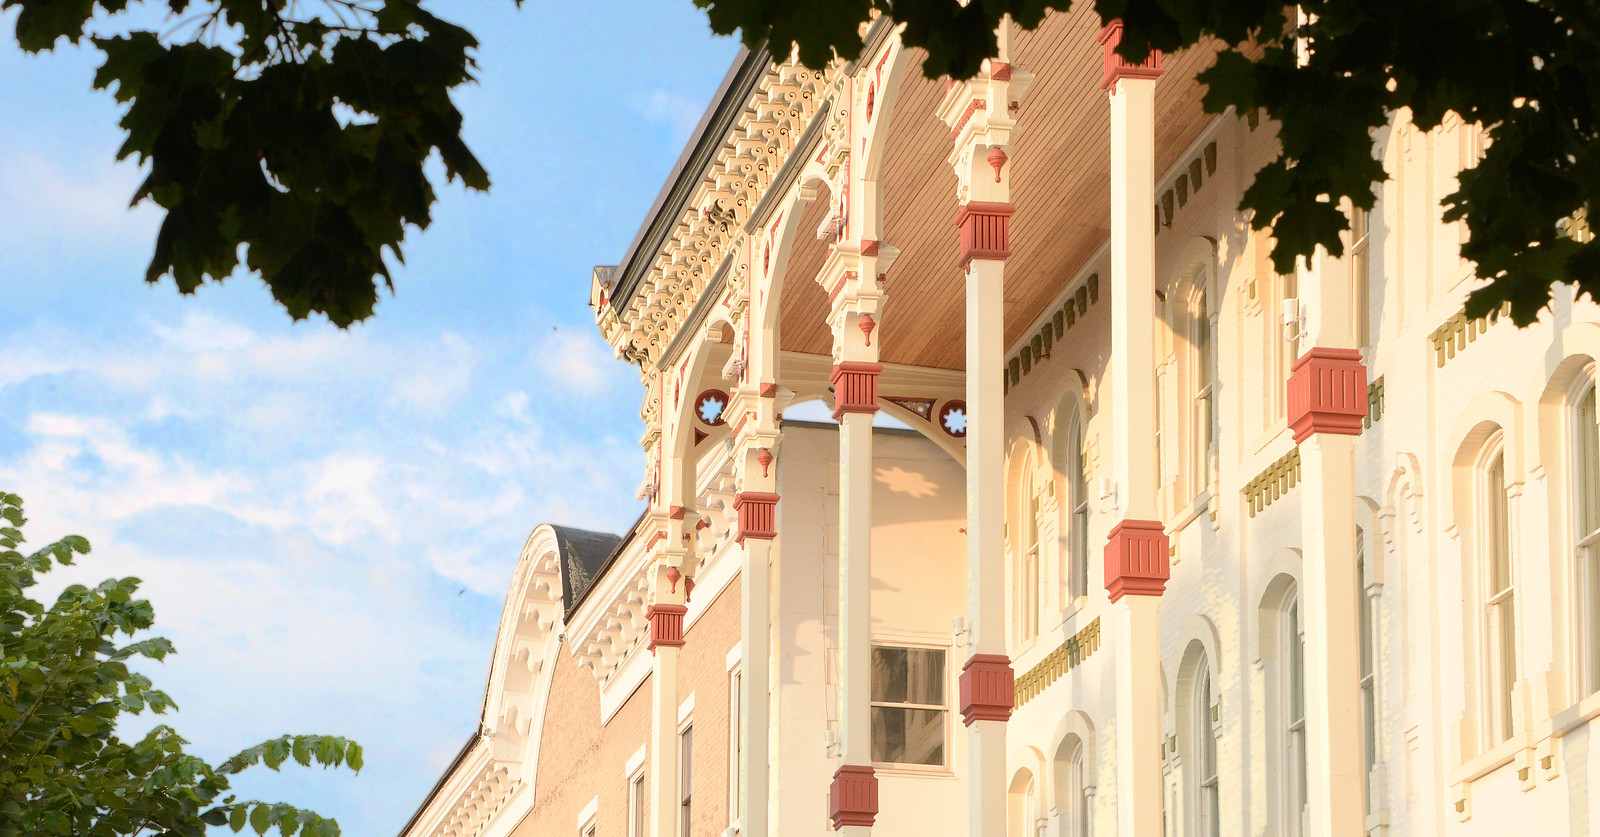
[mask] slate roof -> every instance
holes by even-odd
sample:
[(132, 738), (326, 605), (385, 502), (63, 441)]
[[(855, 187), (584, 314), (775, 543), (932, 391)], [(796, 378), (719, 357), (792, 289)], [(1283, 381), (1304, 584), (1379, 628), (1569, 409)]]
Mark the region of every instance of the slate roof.
[(622, 539), (618, 535), (563, 526), (551, 525), (552, 530), (556, 533), (563, 586), (563, 606), (565, 614), (570, 614), (600, 574)]

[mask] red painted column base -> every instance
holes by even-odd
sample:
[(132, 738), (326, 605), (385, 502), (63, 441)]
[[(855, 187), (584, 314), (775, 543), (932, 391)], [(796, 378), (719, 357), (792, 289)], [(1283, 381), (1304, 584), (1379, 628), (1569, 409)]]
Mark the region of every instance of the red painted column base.
[(1105, 583), (1110, 602), (1116, 602), (1124, 595), (1161, 596), (1170, 574), (1169, 540), (1160, 521), (1128, 519), (1119, 523), (1110, 531), (1104, 551), (1104, 565)]
[(747, 538), (771, 540), (776, 537), (775, 509), (780, 496), (776, 493), (762, 492), (741, 492), (735, 495), (734, 504), (738, 524), (737, 541), (742, 545)]
[(978, 653), (972, 656), (963, 667), (959, 680), (959, 696), (964, 725), (970, 726), (977, 721), (1008, 721), (1015, 705), (1015, 679), (1009, 658), (1005, 655)]
[(878, 785), (874, 770), (870, 766), (846, 765), (839, 766), (833, 777), (829, 793), (829, 813), (834, 831), (849, 826), (873, 826), (878, 809)]
[(1367, 373), (1358, 350), (1313, 347), (1294, 364), (1287, 386), (1287, 411), (1289, 424), (1297, 444), (1316, 432), (1342, 435), (1359, 435), (1368, 410)]
[(646, 617), (650, 625), (649, 649), (653, 651), (659, 646), (672, 647), (680, 647), (684, 645), (683, 632), (683, 620), (687, 610), (686, 606), (673, 604), (654, 604), (647, 608)]

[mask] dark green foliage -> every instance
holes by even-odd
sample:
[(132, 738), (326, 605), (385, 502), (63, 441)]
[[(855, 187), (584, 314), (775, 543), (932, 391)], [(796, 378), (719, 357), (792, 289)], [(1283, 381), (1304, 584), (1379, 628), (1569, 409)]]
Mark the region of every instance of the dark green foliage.
[(37, 577), (90, 552), (87, 540), (71, 535), (27, 555), (20, 551), (25, 520), (21, 498), (0, 491), (0, 835), (79, 837), (83, 835), (203, 835), (210, 824), (315, 837), (340, 834), (337, 822), (289, 805), (238, 799), (229, 792), (229, 777), (260, 763), (274, 770), (291, 758), (301, 766), (362, 768), (362, 749), (355, 742), (332, 736), (283, 736), (252, 746), (215, 767), (183, 750), (187, 743), (170, 726), (158, 725), (137, 741), (124, 741), (115, 733), (119, 716), (149, 711), (158, 715), (176, 707), (168, 696), (127, 664), (136, 657), (160, 661), (174, 650), (165, 638), (133, 638), (153, 625), (154, 611), (149, 601), (136, 598), (138, 578), (109, 579), (92, 588), (70, 584), (49, 607), (28, 595)]
[(436, 153), (448, 177), (480, 191), (489, 188), (488, 175), (461, 138), (462, 118), (449, 92), (473, 79), (472, 34), (423, 10), (418, 0), (323, 0), (322, 4), (281, 0), (164, 0), (174, 22), (169, 30), (89, 38), (84, 27), (93, 15), (125, 12), (128, 0), (0, 0), (0, 10), (15, 10), (18, 43), (31, 52), (89, 39), (106, 57), (94, 81), (128, 107), (120, 125), (128, 135), (118, 154), (148, 164), (148, 174), (132, 202), (148, 200), (166, 210), (145, 279), (154, 283), (169, 275), (183, 293), (193, 293), (204, 281), (226, 279), (240, 264), (262, 276), (278, 302), (297, 320), (317, 311), (341, 327), (371, 315), (381, 282), (394, 289), (385, 256), (399, 260), (406, 227), (427, 228), (435, 193), (423, 164)]
[[(1282, 154), (1258, 173), (1241, 201), (1256, 227), (1274, 229), (1273, 261), (1281, 273), (1320, 246), (1341, 255), (1340, 232), (1348, 228), (1339, 200), (1371, 209), (1375, 185), (1386, 177), (1375, 157), (1374, 134), (1394, 111), (1408, 107), (1418, 128), (1432, 130), (1450, 113), (1488, 128), (1482, 159), (1443, 201), (1443, 219), (1465, 221), (1471, 240), (1462, 249), (1486, 283), (1470, 296), (1466, 313), (1477, 317), (1509, 301), (1514, 321), (1526, 325), (1547, 305), (1552, 284), (1570, 282), (1592, 297), (1600, 287), (1600, 244), (1586, 232), (1600, 190), (1600, 6), (1586, 0), (1307, 0), (1299, 4), (1304, 20), (1290, 20), (1280, 0), (1093, 0), (1102, 21), (1120, 17), (1126, 25), (1121, 51), (1126, 59), (1142, 60), (1151, 48), (1174, 52), (1210, 36), (1228, 46), (1202, 74), (1208, 112), (1261, 110), (1281, 124)], [(747, 45), (769, 43), (779, 56), (798, 46), (800, 59), (815, 67), (831, 55), (856, 58), (862, 49), (860, 26), (873, 8), (904, 26), (904, 41), (926, 50), (925, 73), (970, 78), (997, 49), (992, 31), (1007, 13), (1024, 29), (1037, 26), (1045, 9), (1066, 10), (1071, 0), (974, 0), (963, 8), (948, 0), (697, 0), (717, 33), (739, 32)], [(1297, 38), (1307, 57), (1298, 61)]]

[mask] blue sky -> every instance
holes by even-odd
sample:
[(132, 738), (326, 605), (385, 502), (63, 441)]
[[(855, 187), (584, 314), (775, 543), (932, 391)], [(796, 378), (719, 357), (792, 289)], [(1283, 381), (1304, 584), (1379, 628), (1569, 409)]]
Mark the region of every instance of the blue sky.
[(178, 654), (152, 673), (183, 708), (173, 721), (201, 753), (218, 758), (279, 731), (350, 734), (366, 745), (368, 768), (359, 776), (294, 770), (244, 782), (247, 795), (300, 802), (339, 818), (348, 835), (394, 834), (475, 725), (495, 624), (521, 541), (542, 520), (618, 530), (636, 515), (640, 467), (637, 376), (601, 343), (585, 306), (591, 265), (618, 260), (737, 47), (713, 36), (690, 0), (632, 0), (597, 4), (532, 0), (518, 13), (510, 0), (436, 0), (429, 7), (480, 36), (480, 83), (458, 93), (467, 139), (495, 180), (487, 196), (443, 186), (431, 230), (412, 234), (394, 295), (383, 298), (374, 320), (343, 333), (320, 319), (292, 324), (255, 278), (241, 275), (189, 297), (141, 281), (158, 214), (125, 207), (140, 172), (112, 159), (120, 138), (112, 98), (89, 90), (96, 54), (80, 49), (31, 58), (14, 49), (11, 16), (0, 17), (0, 101), (14, 117), (0, 122), (0, 488), (25, 495), (34, 543), (75, 531), (95, 544), (86, 576), (139, 575)]

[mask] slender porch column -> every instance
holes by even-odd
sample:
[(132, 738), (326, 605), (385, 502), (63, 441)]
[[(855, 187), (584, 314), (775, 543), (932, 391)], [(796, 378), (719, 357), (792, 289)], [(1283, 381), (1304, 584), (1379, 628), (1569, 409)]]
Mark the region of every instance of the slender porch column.
[(1031, 75), (1009, 64), (1009, 19), (998, 29), (999, 57), (988, 62), (976, 78), (950, 88), (939, 109), (955, 140), (950, 161), (957, 175), (958, 254), (965, 278), (966, 468), (968, 636), (972, 653), (962, 667), (959, 682), (960, 705), (965, 726), (969, 833), (972, 837), (1003, 837), (1006, 832), (1006, 725), (1014, 705), (1014, 675), (1006, 648), (1003, 548), (1004, 449), (1004, 271), (1009, 249), (1011, 167), (1007, 150), (1016, 126), (1012, 115), (1030, 83)]
[(871, 576), (873, 419), (877, 409), (878, 352), (873, 336), (882, 293), (876, 287), (878, 245), (872, 241), (865, 249), (856, 243), (837, 246), (824, 271), (823, 283), (835, 286), (832, 320), (836, 362), (831, 375), (835, 417), (839, 422), (839, 582), (840, 732), (842, 763), (836, 770), (830, 790), (829, 816), (834, 829), (852, 837), (867, 837), (878, 813), (877, 781), (872, 766), (870, 715), (871, 667)]
[(1345, 347), (1354, 345), (1348, 263), (1324, 255), (1310, 283), (1310, 333), (1317, 343), (1295, 362), (1287, 388), (1288, 422), (1300, 450), (1302, 475), (1301, 502), (1302, 547), (1301, 610), (1305, 628), (1305, 682), (1307, 745), (1307, 797), (1310, 837), (1332, 837), (1365, 833), (1365, 775), (1362, 748), (1359, 670), (1361, 582), (1355, 556), (1355, 446), (1367, 409), (1367, 375), (1358, 350)]
[(743, 757), (742, 769), (744, 778), (740, 785), (745, 795), (741, 837), (766, 837), (768, 830), (769, 769), (771, 622), (770, 591), (770, 565), (773, 540), (776, 536), (776, 506), (778, 494), (768, 491), (740, 491), (735, 500), (738, 522), (738, 538), (743, 547), (744, 560), (741, 571), (741, 633), (744, 644), (744, 653), (741, 701), (744, 726), (739, 732)]
[(1104, 58), (1102, 84), (1110, 95), (1112, 333), (1111, 346), (1112, 388), (1111, 411), (1114, 475), (1121, 520), (1111, 529), (1104, 552), (1105, 581), (1111, 606), (1110, 620), (1120, 645), (1116, 658), (1117, 833), (1123, 837), (1159, 837), (1163, 823), (1161, 678), (1159, 644), (1160, 598), (1169, 574), (1168, 540), (1159, 517), (1155, 452), (1150, 442), (1156, 434), (1154, 325), (1156, 321), (1154, 268), (1154, 96), (1162, 59), (1158, 52), (1141, 65), (1128, 64), (1114, 53), (1123, 29), (1114, 21), (1099, 33)]
[(649, 646), (654, 655), (651, 680), (651, 727), (649, 747), (649, 775), (647, 783), (650, 800), (650, 837), (676, 837), (678, 778), (677, 714), (678, 708), (677, 668), (680, 649), (683, 644), (683, 622), (686, 611), (686, 586), (680, 570), (684, 556), (682, 549), (672, 550), (667, 544), (681, 543), (682, 523), (681, 509), (674, 507), (675, 516), (657, 530), (663, 542), (653, 546), (659, 550), (652, 601), (647, 610), (650, 634)]
[(740, 701), (744, 717), (741, 731), (743, 810), (741, 837), (768, 837), (772, 797), (770, 785), (771, 684), (772, 622), (771, 563), (777, 531), (777, 471), (775, 459), (779, 444), (776, 372), (777, 333), (763, 294), (758, 296), (744, 313), (750, 362), (742, 365), (728, 410), (728, 423), (735, 428), (735, 476), (739, 487), (734, 502), (737, 519), (736, 537), (742, 547), (741, 586), (741, 631), (744, 659)]

